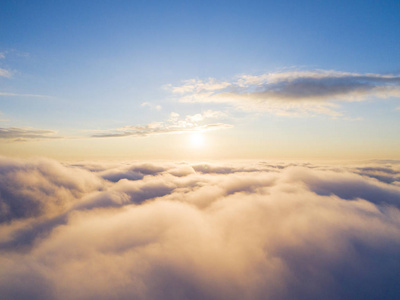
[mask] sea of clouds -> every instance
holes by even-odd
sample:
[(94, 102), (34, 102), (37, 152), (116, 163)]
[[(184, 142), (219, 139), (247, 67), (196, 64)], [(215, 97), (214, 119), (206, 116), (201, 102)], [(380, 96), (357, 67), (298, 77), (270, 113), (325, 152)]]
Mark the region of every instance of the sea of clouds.
[(168, 162), (92, 163), (68, 164), (46, 159), (17, 160), (3, 157), (0, 161), (0, 299), (316, 299), (395, 299), (400, 297), (400, 164), (396, 161), (372, 161), (361, 164), (335, 164), (259, 162), (177, 163)]

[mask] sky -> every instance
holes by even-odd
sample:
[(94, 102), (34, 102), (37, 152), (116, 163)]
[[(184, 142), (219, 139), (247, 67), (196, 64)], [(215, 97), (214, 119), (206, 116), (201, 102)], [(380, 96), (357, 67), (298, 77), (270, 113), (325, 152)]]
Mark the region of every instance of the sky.
[(64, 160), (87, 159), (183, 159), (187, 160), (252, 159), (400, 159), (400, 5), (398, 1), (103, 1), (6, 1), (0, 3), (0, 155), (26, 157), (39, 156)]
[(89, 299), (188, 300), (220, 299), (245, 300), (331, 300), (400, 299), (400, 1), (162, 1), (17, 1), (1, 0), (0, 8), (0, 296), (6, 300), (85, 300)]

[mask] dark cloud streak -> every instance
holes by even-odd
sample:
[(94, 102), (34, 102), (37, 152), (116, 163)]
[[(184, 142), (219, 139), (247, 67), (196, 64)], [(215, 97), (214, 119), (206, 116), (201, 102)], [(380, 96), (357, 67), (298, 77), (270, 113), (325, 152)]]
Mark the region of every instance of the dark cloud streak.
[(262, 110), (281, 115), (296, 114), (326, 114), (339, 117), (340, 113), (335, 108), (339, 102), (350, 101), (360, 101), (377, 98), (400, 97), (400, 75), (385, 75), (368, 73), (364, 74), (321, 70), (314, 71), (294, 71), (271, 73), (256, 76), (248, 75), (243, 75), (231, 82), (224, 82), (218, 83), (215, 79), (211, 79), (207, 82), (191, 80), (179, 87), (171, 87), (172, 92), (181, 95), (180, 102), (228, 103), (241, 110), (250, 111), (258, 111)]
[(58, 139), (62, 138), (61, 136), (57, 136), (55, 131), (49, 130), (38, 129), (24, 128), (10, 127), (8, 128), (0, 128), (0, 139), (3, 139), (15, 141), (41, 140), (52, 139)]

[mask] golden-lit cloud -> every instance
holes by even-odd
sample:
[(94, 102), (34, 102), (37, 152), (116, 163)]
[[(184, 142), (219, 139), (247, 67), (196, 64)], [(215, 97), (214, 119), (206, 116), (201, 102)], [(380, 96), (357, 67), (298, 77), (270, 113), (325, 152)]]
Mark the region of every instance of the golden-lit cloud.
[(13, 141), (22, 141), (37, 140), (56, 139), (63, 138), (60, 136), (56, 136), (57, 131), (43, 129), (25, 128), (10, 127), (6, 128), (0, 128), (0, 139), (3, 139)]
[(212, 78), (206, 81), (196, 80), (184, 81), (182, 86), (170, 86), (170, 91), (179, 96), (179, 101), (183, 102), (224, 103), (232, 105), (240, 110), (249, 111), (266, 111), (280, 115), (323, 114), (334, 116), (340, 116), (341, 112), (337, 110), (339, 102), (348, 101), (363, 101), (369, 99), (379, 98), (400, 97), (400, 77), (396, 75), (385, 75), (369, 73), (365, 74), (322, 70), (314, 71), (294, 71), (270, 73), (259, 75), (241, 75), (231, 82), (220, 82)]
[(208, 110), (203, 113), (199, 113), (194, 115), (188, 115), (183, 118), (177, 113), (173, 112), (170, 114), (170, 118), (165, 122), (155, 122), (144, 125), (126, 126), (111, 130), (103, 131), (96, 133), (91, 137), (102, 138), (116, 137), (139, 136), (145, 136), (159, 134), (167, 134), (215, 130), (231, 128), (233, 127), (233, 125), (224, 123), (203, 123), (208, 119), (214, 119), (223, 118), (226, 116), (223, 112)]
[(300, 163), (292, 164), (257, 162), (206, 164), (172, 163), (85, 163), (70, 165), (48, 160), (14, 160), (3, 158), (0, 162), (0, 250), (0, 294), (6, 299), (276, 299), (357, 299), (390, 297), (399, 293), (397, 278), (400, 258), (400, 170), (398, 162), (375, 162), (363, 165), (334, 166)]

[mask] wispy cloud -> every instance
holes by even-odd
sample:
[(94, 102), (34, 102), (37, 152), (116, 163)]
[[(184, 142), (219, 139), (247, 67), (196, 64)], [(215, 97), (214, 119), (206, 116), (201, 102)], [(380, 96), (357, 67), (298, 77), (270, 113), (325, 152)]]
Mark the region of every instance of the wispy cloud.
[(400, 76), (394, 75), (385, 75), (369, 73), (365, 74), (322, 70), (314, 71), (297, 71), (269, 73), (255, 76), (251, 75), (242, 75), (230, 82), (219, 82), (215, 79), (208, 79), (207, 81), (197, 80), (184, 81), (181, 86), (169, 86), (170, 91), (178, 96), (181, 102), (227, 103), (243, 111), (258, 111), (262, 110), (280, 115), (309, 114), (325, 114), (335, 116), (342, 115), (337, 109), (338, 102), (349, 101), (360, 101), (377, 98), (400, 97)]
[(220, 123), (203, 123), (208, 119), (215, 119), (227, 116), (222, 112), (209, 110), (202, 113), (192, 115), (188, 115), (183, 118), (182, 119), (178, 113), (172, 112), (167, 122), (155, 122), (145, 125), (126, 126), (119, 128), (100, 132), (91, 136), (94, 137), (99, 137), (103, 138), (114, 137), (141, 136), (145, 136), (159, 134), (165, 134), (180, 133), (198, 131), (206, 131), (224, 129), (234, 127), (230, 124)]
[(204, 81), (197, 79), (184, 80), (183, 85), (179, 86), (166, 85), (165, 88), (170, 89), (171, 89), (173, 93), (178, 93), (182, 94), (190, 92), (197, 92), (212, 91), (221, 90), (232, 85), (231, 83), (224, 81), (226, 82), (219, 82), (215, 79), (214, 78), (210, 78), (206, 81)]
[(12, 141), (22, 141), (35, 140), (54, 139), (58, 139), (63, 137), (56, 135), (56, 131), (39, 129), (27, 128), (19, 128), (15, 127), (3, 128), (0, 127), (0, 139), (4, 139)]
[(144, 102), (140, 105), (143, 107), (148, 107), (152, 109), (159, 110), (163, 109), (162, 108), (162, 106), (157, 104), (155, 104), (148, 102)]
[(45, 98), (51, 98), (51, 96), (46, 95), (34, 94), (30, 94), (16, 93), (0, 92), (0, 96), (18, 97), (28, 97)]
[(6, 69), (0, 68), (0, 77), (2, 77), (11, 78), (13, 73), (12, 71)]

